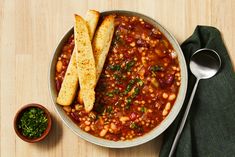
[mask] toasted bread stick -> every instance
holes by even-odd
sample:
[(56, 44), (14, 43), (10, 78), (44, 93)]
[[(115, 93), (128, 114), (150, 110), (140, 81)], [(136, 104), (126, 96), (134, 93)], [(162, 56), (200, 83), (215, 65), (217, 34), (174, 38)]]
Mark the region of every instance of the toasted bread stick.
[(76, 91), (78, 87), (78, 80), (76, 64), (76, 55), (73, 51), (67, 70), (64, 79), (62, 83), (61, 88), (58, 95), (57, 99), (57, 103), (61, 105), (66, 106), (70, 105), (73, 101), (73, 100), (76, 95)]
[(96, 70), (95, 61), (91, 44), (89, 33), (86, 22), (83, 18), (78, 15), (75, 15), (75, 25), (74, 29), (75, 43), (75, 47), (77, 62), (77, 69), (79, 81), (80, 89), (82, 93), (82, 96), (84, 103), (85, 110), (88, 112), (92, 109), (95, 101), (95, 91), (94, 91), (96, 83)]
[(86, 13), (86, 18), (89, 34), (91, 42), (92, 40), (96, 29), (96, 25), (97, 26), (100, 14), (98, 11), (92, 10), (88, 10), (87, 15)]
[(92, 43), (94, 55), (96, 66), (96, 72), (97, 78), (96, 82), (98, 82), (99, 77), (101, 73), (110, 47), (114, 31), (114, 23), (115, 17), (114, 15), (110, 15), (106, 17), (105, 18), (96, 32)]
[[(76, 55), (74, 51), (73, 50), (72, 54), (67, 70), (58, 95), (57, 99), (57, 103), (61, 105), (66, 106), (70, 105), (73, 101), (75, 96), (76, 96), (76, 92), (78, 87), (79, 82), (78, 78), (76, 60)], [(99, 12), (92, 10), (88, 10), (86, 17), (87, 25), (89, 32), (90, 39), (91, 41), (94, 34), (99, 18)]]
[[(101, 74), (105, 61), (106, 58), (109, 50), (112, 39), (112, 38), (114, 31), (114, 22), (115, 18), (114, 15), (110, 15), (106, 17), (105, 18), (97, 30), (94, 37), (92, 44), (93, 50), (96, 66), (96, 77), (97, 75), (96, 83), (98, 82), (100, 74)], [(78, 99), (77, 99), (80, 104), (83, 104), (83, 101), (81, 91), (79, 91), (78, 94)]]

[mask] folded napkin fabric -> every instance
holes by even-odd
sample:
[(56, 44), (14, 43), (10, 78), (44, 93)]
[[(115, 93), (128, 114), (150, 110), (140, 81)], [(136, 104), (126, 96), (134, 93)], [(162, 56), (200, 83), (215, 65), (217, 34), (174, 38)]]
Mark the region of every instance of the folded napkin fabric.
[[(199, 83), (185, 126), (178, 143), (175, 153), (175, 157), (235, 157), (235, 74), (228, 54), (219, 31), (215, 27), (202, 26), (198, 26), (193, 33), (181, 46), (188, 66), (191, 55), (197, 50), (203, 48), (208, 48), (216, 50), (221, 57), (222, 63), (221, 68), (218, 74), (211, 78), (206, 80), (201, 80)], [(168, 128), (164, 134), (164, 139), (160, 154), (160, 157), (166, 157), (169, 155), (170, 149), (180, 123), (193, 87), (195, 82), (195, 78), (188, 68), (189, 78), (187, 95), (182, 109), (173, 124)]]

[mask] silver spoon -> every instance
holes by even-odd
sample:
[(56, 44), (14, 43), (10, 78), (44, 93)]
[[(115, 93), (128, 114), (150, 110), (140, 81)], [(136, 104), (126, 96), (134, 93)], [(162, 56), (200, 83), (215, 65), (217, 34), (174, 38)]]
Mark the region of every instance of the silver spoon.
[(179, 139), (185, 124), (191, 105), (197, 88), (198, 84), (201, 79), (207, 79), (213, 77), (219, 70), (221, 65), (221, 61), (220, 57), (217, 53), (217, 52), (211, 49), (204, 48), (196, 51), (192, 56), (190, 60), (190, 69), (196, 78), (196, 82), (192, 91), (187, 107), (184, 114), (178, 130), (171, 148), (169, 155), (169, 157), (172, 157), (173, 155)]

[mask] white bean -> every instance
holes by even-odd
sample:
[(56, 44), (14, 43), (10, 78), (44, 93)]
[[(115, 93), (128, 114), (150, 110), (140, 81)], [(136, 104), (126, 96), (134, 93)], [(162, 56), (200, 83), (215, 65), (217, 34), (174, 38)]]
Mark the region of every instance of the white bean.
[(62, 62), (63, 61), (58, 61), (56, 65), (56, 68), (57, 72), (61, 72), (62, 70), (62, 65), (63, 67)]
[(87, 132), (90, 131), (90, 126), (86, 126), (84, 130)]
[(99, 134), (101, 137), (104, 137), (106, 134), (108, 130), (106, 129), (102, 129)]
[(165, 108), (162, 113), (163, 116), (165, 116), (169, 113), (168, 112)]
[(171, 106), (171, 104), (172, 103), (168, 102), (165, 107), (165, 110), (168, 110), (166, 111), (170, 110)]
[(175, 99), (176, 97), (176, 95), (174, 94), (170, 94), (169, 98), (167, 99), (171, 101)]
[(165, 100), (166, 99), (168, 98), (168, 94), (167, 93), (163, 93), (162, 96)]
[(123, 123), (123, 124), (130, 119), (128, 118), (130, 117), (123, 116), (122, 118), (121, 116), (119, 120)]
[(115, 124), (113, 123), (112, 122), (110, 126), (112, 130), (116, 130), (117, 128)]
[(90, 121), (86, 120), (84, 123), (87, 125), (90, 125)]

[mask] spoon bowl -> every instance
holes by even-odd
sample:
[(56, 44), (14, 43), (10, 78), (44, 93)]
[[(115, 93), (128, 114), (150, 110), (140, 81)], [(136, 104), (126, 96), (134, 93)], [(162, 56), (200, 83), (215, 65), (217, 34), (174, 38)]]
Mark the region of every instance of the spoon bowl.
[(199, 79), (207, 79), (212, 77), (217, 73), (219, 68), (220, 68), (221, 64), (221, 60), (219, 56), (216, 51), (215, 51), (211, 49), (204, 48), (197, 51), (192, 55), (190, 62), (190, 68), (192, 73)]

